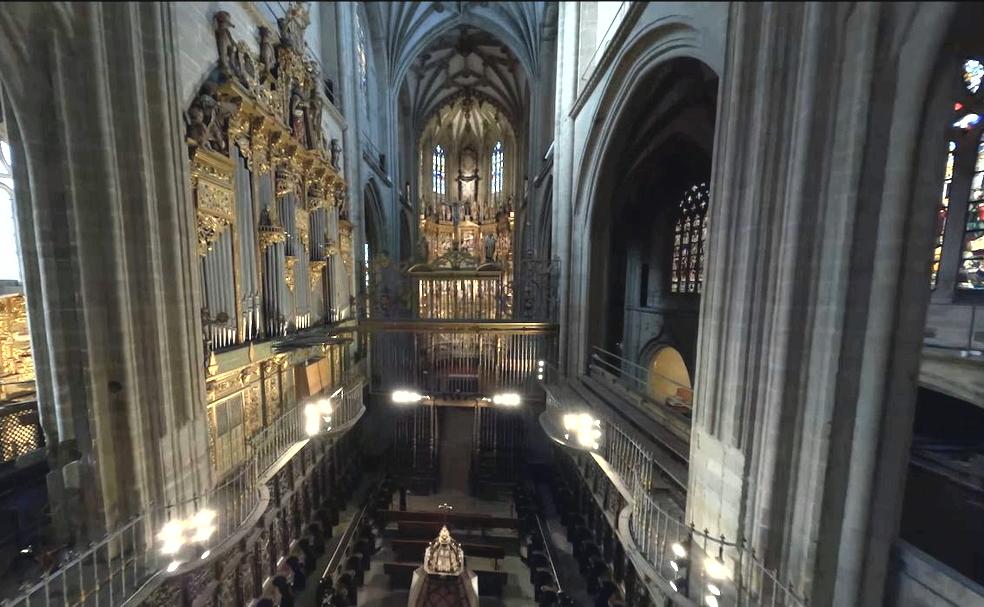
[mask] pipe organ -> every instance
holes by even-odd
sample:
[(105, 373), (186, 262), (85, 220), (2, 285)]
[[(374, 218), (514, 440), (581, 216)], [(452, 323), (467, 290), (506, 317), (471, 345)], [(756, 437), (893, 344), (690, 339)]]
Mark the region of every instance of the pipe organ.
[(329, 153), (321, 122), (324, 106), (317, 66), (289, 38), (297, 33), (284, 31), (275, 47), (271, 36), (264, 36), (259, 58), (253, 56), (246, 45), (231, 38), (229, 16), (221, 12), (216, 14), (216, 37), (220, 59), (218, 68), (202, 86), (186, 115), (198, 229), (205, 338), (209, 350), (223, 350), (254, 339), (281, 336), (340, 318), (331, 305), (348, 299), (352, 260), (341, 260), (347, 274), (330, 277), (331, 256), (352, 254), (352, 247), (333, 247), (330, 243), (352, 241), (338, 220), (347, 215), (345, 187), (337, 166), (338, 159)]
[[(337, 302), (349, 302), (352, 267), (352, 226), (348, 221), (346, 185), (339, 172), (338, 148), (329, 151), (322, 121), (325, 105), (318, 65), (304, 54), (303, 31), (307, 23), (294, 8), (280, 24), (279, 40), (270, 30), (261, 31), (260, 53), (256, 57), (245, 43), (233, 39), (230, 14), (219, 10), (214, 17), (219, 62), (185, 113), (201, 272), (199, 277), (203, 301), (202, 318), (207, 364), (207, 404), (213, 472), (220, 477), (235, 469), (249, 450), (249, 442), (285, 414), (294, 412), (299, 398), (311, 397), (342, 385), (346, 344), (323, 344), (285, 354), (274, 353), (271, 340), (314, 326), (346, 319), (350, 310)], [(332, 361), (330, 380), (319, 381), (316, 394), (307, 382), (296, 386), (295, 373), (304, 373), (313, 360)]]

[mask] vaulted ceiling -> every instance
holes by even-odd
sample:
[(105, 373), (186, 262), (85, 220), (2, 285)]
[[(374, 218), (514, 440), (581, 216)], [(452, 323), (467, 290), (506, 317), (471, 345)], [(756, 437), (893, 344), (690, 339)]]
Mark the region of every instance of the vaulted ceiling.
[(457, 99), (469, 96), (495, 107), (514, 125), (522, 122), (529, 96), (530, 80), (539, 74), (541, 65), (541, 41), (554, 34), (557, 4), (545, 2), (377, 2), (364, 4), (373, 39), (373, 47), (378, 59), (383, 61), (392, 87), (400, 91), (412, 122), (421, 127), (443, 106)]
[(460, 26), (436, 39), (415, 60), (406, 75), (405, 84), (410, 100), (410, 109), (413, 115), (426, 120), (440, 108), (455, 99), (473, 97), (497, 107), (514, 124), (522, 118), (528, 94), (527, 78), (522, 67), (506, 45), (490, 34), (469, 26)]
[(441, 134), (446, 135), (446, 141), (460, 141), (469, 130), (479, 140), (500, 140), (508, 136), (514, 135), (511, 126), (495, 105), (466, 96), (460, 96), (440, 107), (427, 124), (425, 132), (439, 138)]

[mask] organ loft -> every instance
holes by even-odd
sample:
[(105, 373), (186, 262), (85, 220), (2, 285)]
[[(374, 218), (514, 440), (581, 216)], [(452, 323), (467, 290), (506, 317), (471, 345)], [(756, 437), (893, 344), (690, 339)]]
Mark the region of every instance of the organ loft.
[(977, 309), (984, 306), (984, 11), (980, 3), (317, 2), (10, 2), (0, 4), (0, 603), (8, 607), (462, 607), (771, 607), (966, 606), (984, 604), (984, 334)]

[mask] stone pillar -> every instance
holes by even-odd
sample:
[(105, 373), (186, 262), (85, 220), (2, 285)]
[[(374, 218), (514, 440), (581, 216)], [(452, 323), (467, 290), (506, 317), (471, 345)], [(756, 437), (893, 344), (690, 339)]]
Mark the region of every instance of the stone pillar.
[(816, 605), (880, 605), (890, 547), (896, 535), (906, 467), (928, 285), (933, 219), (946, 153), (941, 123), (923, 118), (946, 115), (937, 100), (928, 101), (929, 86), (953, 4), (731, 4), (726, 65), (722, 79), (713, 165), (708, 265), (702, 304), (687, 520), (733, 541), (740, 537)]
[(574, 213), (573, 197), (575, 144), (574, 119), (567, 113), (577, 96), (578, 68), (576, 61), (578, 25), (578, 4), (560, 3), (558, 9), (558, 32), (556, 72), (554, 170), (551, 236), (555, 253), (559, 257), (558, 311), (560, 330), (557, 364), (560, 369), (575, 373), (580, 367), (577, 350), (580, 344), (571, 342), (578, 338), (574, 331), (567, 329), (575, 325), (571, 317), (576, 317), (584, 304), (576, 301), (571, 292), (571, 268), (576, 267), (572, 262), (571, 230)]
[(203, 359), (195, 220), (173, 62), (168, 6), (156, 3), (56, 3), (45, 6), (9, 3), (0, 8), (0, 79), (5, 87), (17, 179), (16, 204), (42, 416), (52, 470), (49, 483), (54, 521), (77, 520), (68, 531), (74, 538), (94, 537), (154, 505), (180, 502), (204, 491), (208, 481), (207, 429), (203, 406)]

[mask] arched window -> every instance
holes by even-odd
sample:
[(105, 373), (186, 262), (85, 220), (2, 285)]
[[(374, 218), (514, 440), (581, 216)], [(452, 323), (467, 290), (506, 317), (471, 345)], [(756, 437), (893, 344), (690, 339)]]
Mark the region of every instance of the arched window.
[(15, 280), (20, 282), (21, 278), (14, 215), (14, 188), (10, 148), (6, 140), (0, 139), (0, 280)]
[(360, 85), (363, 95), (367, 94), (368, 88), (367, 84), (368, 70), (365, 35), (358, 12), (356, 10), (357, 47), (357, 51), (359, 70), (359, 79)]
[(445, 166), (445, 152), (442, 146), (436, 145), (433, 151), (432, 162), (433, 190), (439, 200), (443, 200), (446, 193)]
[(933, 262), (931, 274), (931, 288), (935, 289), (937, 283), (945, 230), (949, 211), (950, 191), (952, 183), (954, 166), (954, 153), (957, 145), (952, 141), (948, 141), (948, 153), (942, 191), (937, 217), (936, 234), (933, 256)]
[[(984, 133), (978, 132), (984, 107), (980, 98), (984, 76), (984, 63), (976, 59), (967, 59), (962, 66), (962, 79), (967, 95), (953, 106), (958, 118), (953, 124), (956, 137), (974, 137), (969, 141), (951, 148), (946, 178), (952, 174), (950, 167), (951, 159), (958, 149), (976, 148), (976, 153), (970, 187), (956, 288), (964, 290), (984, 290)], [(932, 278), (935, 282), (938, 254), (934, 251), (934, 270)], [(944, 180), (944, 196), (948, 198), (948, 180)], [(937, 238), (937, 248), (941, 247), (942, 238)], [(973, 148), (967, 144), (977, 143)]]
[(704, 258), (704, 246), (707, 230), (706, 214), (709, 201), (709, 190), (706, 182), (691, 186), (685, 193), (679, 205), (679, 210), (674, 230), (671, 276), (671, 293), (700, 293), (702, 289)]
[(503, 185), (503, 150), (501, 141), (497, 141), (492, 150), (491, 156), (490, 179), (490, 189), (493, 199), (497, 204), (499, 201), (499, 195), (501, 194)]

